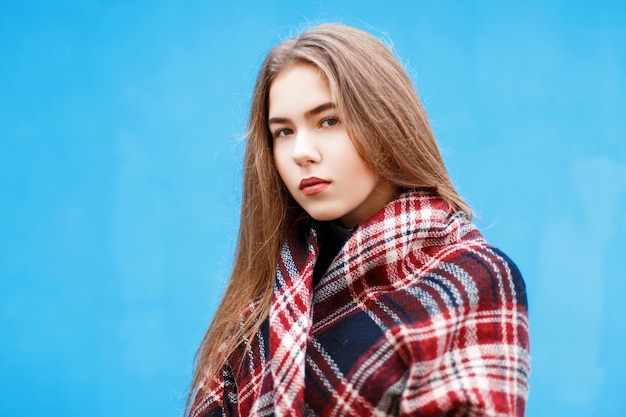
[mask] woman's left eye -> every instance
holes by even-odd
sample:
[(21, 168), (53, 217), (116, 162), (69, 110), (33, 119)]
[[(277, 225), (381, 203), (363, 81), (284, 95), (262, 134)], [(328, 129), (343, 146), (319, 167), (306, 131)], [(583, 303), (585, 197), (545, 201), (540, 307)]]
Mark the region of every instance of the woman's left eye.
[(339, 124), (340, 120), (338, 118), (334, 117), (330, 117), (323, 119), (320, 124), (321, 127), (331, 127), (336, 125)]

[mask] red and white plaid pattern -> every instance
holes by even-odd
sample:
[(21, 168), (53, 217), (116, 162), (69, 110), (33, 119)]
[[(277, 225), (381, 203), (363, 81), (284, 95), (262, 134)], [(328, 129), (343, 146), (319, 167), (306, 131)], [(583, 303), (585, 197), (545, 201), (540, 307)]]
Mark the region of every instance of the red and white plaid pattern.
[(305, 250), (291, 247), (286, 243), (283, 247), (281, 253), (281, 261), (277, 269), (274, 292), (269, 318), (271, 325), (270, 337), (271, 369), (273, 382), (274, 407), (277, 415), (292, 417), (302, 417), (304, 408), (304, 394), (306, 353), (312, 327), (311, 307), (312, 279), (317, 251), (316, 239), (312, 239)]
[[(190, 413), (193, 417), (212, 416), (523, 416), (528, 392), (529, 360), (529, 337), (525, 286), (514, 263), (499, 250), (487, 244), (473, 225), (461, 214), (450, 211), (441, 199), (431, 194), (413, 191), (404, 194), (357, 228), (316, 286), (312, 289), (312, 272), (318, 253), (316, 222), (295, 225), (281, 252), (270, 315), (253, 340), (243, 341), (239, 349), (230, 355), (221, 375), (203, 385), (198, 391)], [(237, 367), (246, 346), (250, 347), (241, 368)]]

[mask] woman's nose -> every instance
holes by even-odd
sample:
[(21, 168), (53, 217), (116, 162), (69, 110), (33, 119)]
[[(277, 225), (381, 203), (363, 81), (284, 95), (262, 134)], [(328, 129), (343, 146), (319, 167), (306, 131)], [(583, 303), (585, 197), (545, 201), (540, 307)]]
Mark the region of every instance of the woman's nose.
[(312, 163), (319, 162), (322, 158), (314, 138), (310, 132), (304, 131), (299, 131), (294, 139), (294, 145), (292, 151), (292, 156), (295, 162), (300, 166)]

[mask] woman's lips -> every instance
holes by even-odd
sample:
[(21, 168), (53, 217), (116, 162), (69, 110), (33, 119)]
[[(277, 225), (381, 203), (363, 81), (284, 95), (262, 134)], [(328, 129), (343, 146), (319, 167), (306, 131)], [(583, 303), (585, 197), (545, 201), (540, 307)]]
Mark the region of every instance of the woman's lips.
[(300, 183), (299, 187), (304, 196), (312, 196), (322, 192), (330, 185), (330, 182), (316, 177), (304, 178)]

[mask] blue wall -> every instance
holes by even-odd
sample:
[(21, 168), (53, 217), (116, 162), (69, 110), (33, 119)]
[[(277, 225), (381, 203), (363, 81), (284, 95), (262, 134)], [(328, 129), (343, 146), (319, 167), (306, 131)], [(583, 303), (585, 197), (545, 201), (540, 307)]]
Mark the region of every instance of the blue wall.
[(242, 142), (250, 91), (260, 61), (270, 46), (306, 22), (341, 21), (392, 39), (395, 51), (408, 66), (426, 106), (455, 183), (480, 215), (477, 222), (489, 239), (516, 259), (527, 281), (531, 312), (533, 368), (528, 416), (618, 416), (626, 412), (621, 396), (626, 366), (624, 357), (625, 279), (617, 264), (626, 252), (626, 8), (618, 1), (499, 2), (495, 1), (310, 1), (230, 2), (228, 6), (209, 1), (40, 1), (0, 2), (0, 415), (5, 416), (178, 416), (183, 406), (193, 355), (214, 310), (228, 273), (237, 230)]

